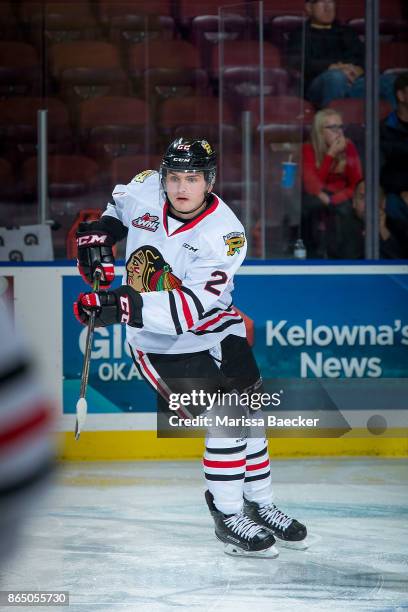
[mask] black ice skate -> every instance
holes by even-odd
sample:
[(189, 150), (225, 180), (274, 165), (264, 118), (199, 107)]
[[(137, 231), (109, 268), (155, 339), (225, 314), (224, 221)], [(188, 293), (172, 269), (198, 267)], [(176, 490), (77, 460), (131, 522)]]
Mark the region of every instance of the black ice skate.
[(215, 523), (215, 534), (218, 539), (224, 543), (224, 552), (231, 555), (248, 556), (271, 558), (277, 557), (279, 553), (275, 545), (275, 537), (266, 529), (257, 524), (242, 512), (230, 515), (224, 514), (218, 510), (214, 504), (213, 495), (207, 490), (205, 494), (206, 501)]
[(261, 506), (255, 502), (244, 501), (244, 513), (259, 525), (267, 529), (277, 537), (281, 546), (300, 550), (304, 550), (308, 547), (305, 541), (307, 533), (306, 526), (300, 523), (296, 520), (286, 515), (273, 504)]

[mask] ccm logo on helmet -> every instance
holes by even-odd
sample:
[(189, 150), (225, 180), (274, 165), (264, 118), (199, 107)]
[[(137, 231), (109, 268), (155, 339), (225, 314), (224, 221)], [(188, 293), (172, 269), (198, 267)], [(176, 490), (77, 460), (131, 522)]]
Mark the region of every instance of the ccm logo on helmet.
[(120, 305), (122, 313), (121, 316), (121, 323), (128, 323), (130, 319), (130, 307), (129, 298), (126, 296), (120, 296)]
[(80, 236), (78, 239), (78, 246), (84, 246), (94, 244), (102, 244), (106, 241), (107, 237), (107, 235), (103, 235), (91, 234), (93, 235)]

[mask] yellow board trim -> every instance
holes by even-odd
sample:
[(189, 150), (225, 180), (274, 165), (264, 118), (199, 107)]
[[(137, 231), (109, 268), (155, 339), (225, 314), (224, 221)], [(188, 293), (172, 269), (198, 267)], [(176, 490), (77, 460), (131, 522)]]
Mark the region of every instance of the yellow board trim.
[[(164, 438), (158, 439), (155, 431), (86, 431), (81, 434), (80, 440), (75, 441), (73, 432), (66, 432), (59, 434), (60, 447), (59, 456), (61, 460), (71, 461), (90, 460), (104, 461), (108, 460), (181, 459), (200, 459), (203, 453), (205, 441), (201, 438), (173, 439)], [(366, 429), (356, 429), (339, 438), (269, 438), (269, 451), (272, 458), (310, 457), (319, 456), (357, 456), (408, 457), (408, 431), (403, 429), (391, 429), (380, 435), (369, 435)]]

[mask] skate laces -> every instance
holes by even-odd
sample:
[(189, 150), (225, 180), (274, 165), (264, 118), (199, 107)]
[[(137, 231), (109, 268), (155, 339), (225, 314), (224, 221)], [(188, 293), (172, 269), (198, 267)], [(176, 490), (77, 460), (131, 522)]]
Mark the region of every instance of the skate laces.
[(270, 522), (275, 526), (283, 530), (287, 529), (289, 527), (293, 520), (291, 517), (289, 517), (281, 511), (274, 505), (270, 505), (259, 508), (258, 511), (261, 517)]
[(224, 524), (227, 526), (235, 533), (239, 536), (249, 539), (255, 537), (259, 533), (263, 531), (263, 528), (257, 524), (251, 519), (245, 515), (243, 511), (230, 517), (224, 520)]

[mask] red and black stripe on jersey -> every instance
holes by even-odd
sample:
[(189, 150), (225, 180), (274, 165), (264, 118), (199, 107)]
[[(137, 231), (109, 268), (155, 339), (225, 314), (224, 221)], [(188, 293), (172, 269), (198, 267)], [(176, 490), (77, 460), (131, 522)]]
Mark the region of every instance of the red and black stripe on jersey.
[[(176, 334), (181, 335), (184, 331), (188, 331), (196, 335), (212, 334), (220, 332), (232, 326), (244, 322), (241, 317), (234, 309), (231, 304), (226, 308), (213, 308), (205, 313), (201, 302), (194, 292), (186, 287), (182, 286), (169, 292), (169, 304), (171, 316), (173, 321)], [(208, 320), (192, 329), (194, 319), (192, 311), (192, 305), (194, 305), (199, 321)]]

